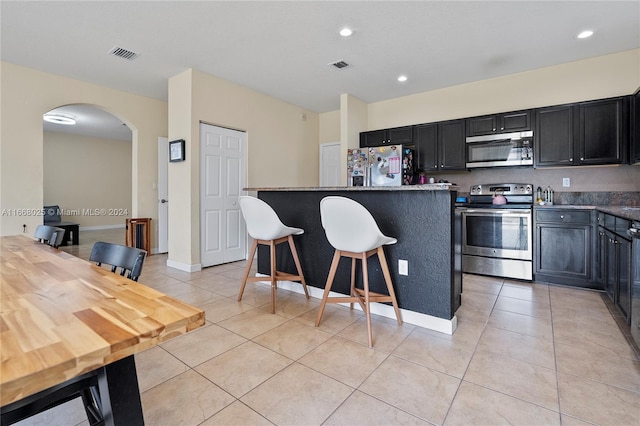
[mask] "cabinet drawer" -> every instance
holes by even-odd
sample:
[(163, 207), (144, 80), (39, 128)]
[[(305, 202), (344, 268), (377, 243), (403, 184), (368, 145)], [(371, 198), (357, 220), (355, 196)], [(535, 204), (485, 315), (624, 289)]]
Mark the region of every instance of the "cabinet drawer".
[(538, 222), (561, 223), (573, 223), (590, 224), (591, 220), (591, 212), (583, 210), (556, 209), (558, 210), (536, 210), (536, 219)]

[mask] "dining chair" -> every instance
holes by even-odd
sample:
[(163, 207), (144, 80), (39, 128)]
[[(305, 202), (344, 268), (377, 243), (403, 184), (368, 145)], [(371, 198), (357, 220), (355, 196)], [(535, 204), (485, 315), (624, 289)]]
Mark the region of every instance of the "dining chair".
[(63, 243), (65, 233), (65, 229), (47, 225), (38, 225), (34, 233), (34, 238), (38, 239), (41, 242), (57, 248)]
[[(292, 236), (304, 234), (304, 229), (286, 226), (282, 223), (277, 214), (269, 204), (255, 197), (247, 196), (240, 196), (239, 201), (241, 210), (247, 226), (247, 231), (253, 240), (249, 256), (249, 261), (246, 267), (244, 277), (237, 300), (241, 301), (245, 287), (247, 282), (270, 281), (271, 285), (271, 313), (275, 313), (275, 293), (278, 281), (300, 281), (307, 299), (310, 298), (294, 241)], [(270, 276), (249, 277), (250, 271), (258, 244), (267, 245), (270, 249)], [(277, 270), (276, 253), (276, 246), (287, 241), (297, 270), (297, 275)]]
[[(399, 326), (402, 321), (383, 247), (385, 245), (395, 244), (398, 239), (383, 235), (372, 215), (363, 205), (349, 198), (336, 196), (329, 196), (322, 199), (320, 203), (321, 222), (328, 240), (335, 250), (316, 321), (315, 326), (319, 326), (325, 307), (326, 303), (350, 303), (352, 310), (354, 302), (358, 302), (366, 316), (369, 348), (373, 347), (370, 307), (371, 302), (392, 302)], [(351, 279), (349, 296), (329, 296), (339, 263), (342, 257), (351, 258)], [(378, 256), (386, 285), (389, 295), (369, 291), (369, 285), (367, 259), (374, 254)], [(356, 263), (357, 259), (361, 260), (363, 283), (363, 289), (355, 287), (355, 279)]]
[(120, 275), (124, 276), (136, 282), (141, 274), (143, 265), (147, 252), (143, 250), (118, 244), (103, 242), (95, 242), (88, 260), (95, 261), (99, 267), (103, 263), (111, 266), (111, 271), (116, 273), (118, 268), (120, 268)]

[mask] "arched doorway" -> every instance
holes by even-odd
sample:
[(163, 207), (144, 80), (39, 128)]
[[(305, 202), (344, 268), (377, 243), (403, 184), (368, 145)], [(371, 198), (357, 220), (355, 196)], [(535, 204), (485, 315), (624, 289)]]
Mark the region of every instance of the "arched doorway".
[(73, 104), (57, 107), (44, 115), (76, 121), (74, 125), (68, 125), (43, 121), (43, 187), (44, 205), (59, 205), (64, 220), (80, 224), (81, 236), (79, 246), (69, 246), (64, 249), (81, 257), (87, 257), (94, 242), (100, 240), (124, 244), (125, 218), (132, 215), (132, 131), (124, 122), (114, 115), (95, 105), (83, 104)]

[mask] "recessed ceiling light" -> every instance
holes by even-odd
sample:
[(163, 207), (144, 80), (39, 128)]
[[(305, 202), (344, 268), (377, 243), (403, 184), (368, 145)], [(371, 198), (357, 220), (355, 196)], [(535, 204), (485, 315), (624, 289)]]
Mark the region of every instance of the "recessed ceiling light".
[(593, 31), (589, 30), (585, 30), (578, 34), (577, 38), (582, 39), (587, 38), (593, 35)]
[(404, 82), (408, 80), (406, 79), (408, 79), (406, 75), (400, 75), (397, 79), (398, 82)]
[(57, 124), (70, 125), (75, 125), (76, 121), (74, 117), (69, 115), (61, 114), (47, 113), (43, 115), (43, 119), (48, 122)]
[(353, 34), (353, 30), (349, 28), (345, 27), (346, 28), (341, 29), (339, 33), (342, 37), (348, 37), (352, 35)]

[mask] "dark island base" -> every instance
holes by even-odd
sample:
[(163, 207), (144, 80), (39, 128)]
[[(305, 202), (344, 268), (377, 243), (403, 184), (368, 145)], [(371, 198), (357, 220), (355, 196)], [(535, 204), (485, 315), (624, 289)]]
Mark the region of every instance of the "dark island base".
[[(294, 237), (307, 283), (312, 296), (321, 298), (335, 249), (328, 243), (321, 222), (319, 207), (320, 200), (326, 196), (333, 195), (349, 197), (361, 203), (371, 212), (383, 233), (398, 239), (398, 243), (384, 248), (397, 297), (404, 321), (443, 332), (453, 333), (456, 326), (455, 312), (461, 303), (462, 276), (460, 255), (461, 235), (459, 227), (460, 223), (454, 216), (455, 191), (412, 191), (392, 190), (386, 191), (271, 190), (258, 192), (258, 197), (271, 205), (285, 224), (305, 229), (304, 235)], [(375, 292), (387, 293), (379, 261), (375, 255), (368, 260), (370, 289)], [(350, 260), (342, 259), (331, 291), (344, 294), (349, 294), (350, 270)], [(277, 249), (278, 270), (294, 273), (295, 267), (287, 244), (282, 244)], [(258, 274), (269, 274), (269, 249), (261, 245), (258, 250)], [(395, 318), (392, 306), (375, 303), (371, 312)], [(408, 260), (408, 276), (398, 274), (398, 259)], [(301, 286), (296, 283), (289, 286), (292, 291), (302, 291)], [(357, 269), (362, 269), (358, 261)]]

